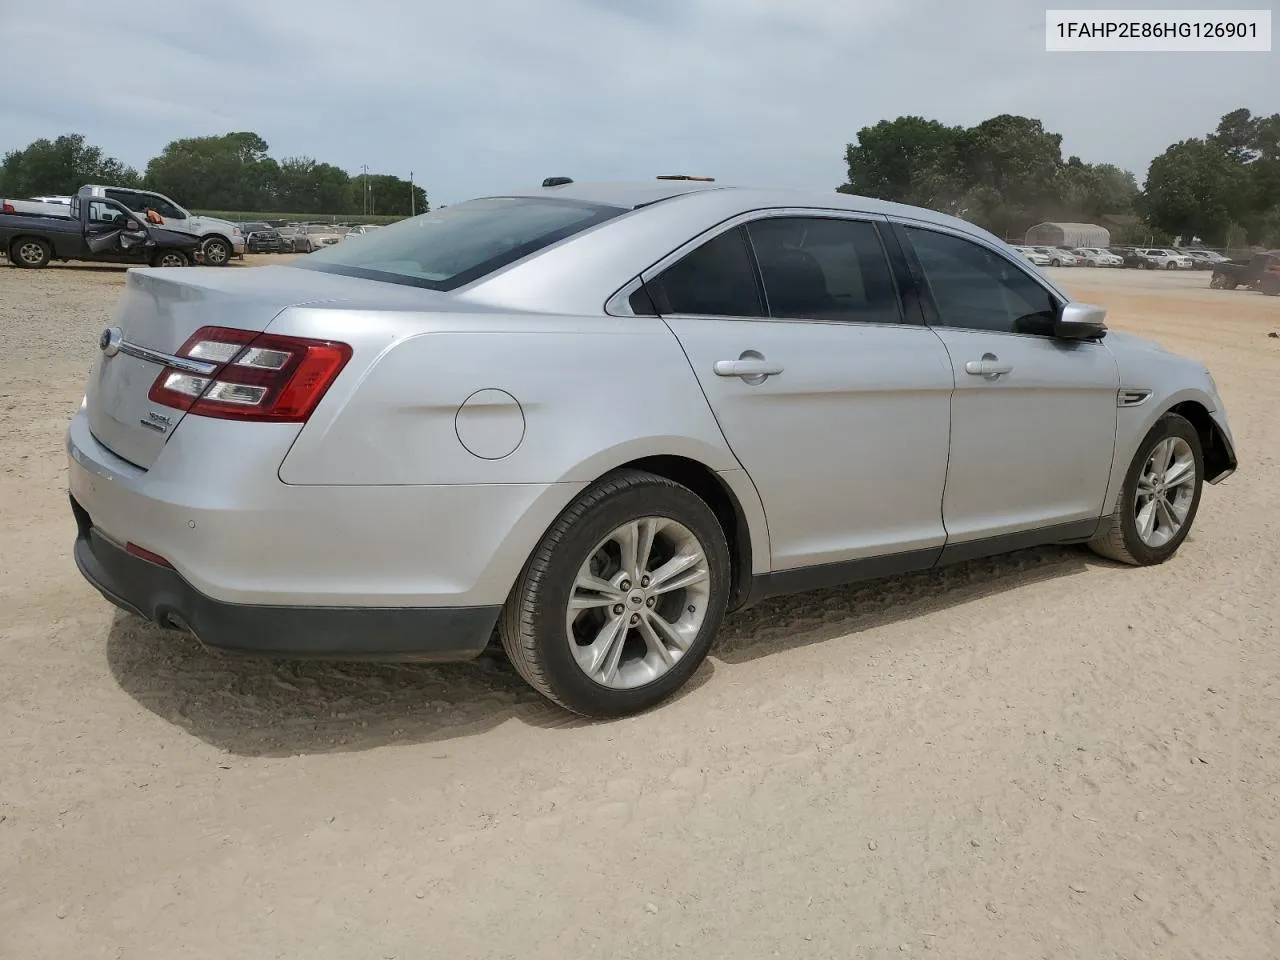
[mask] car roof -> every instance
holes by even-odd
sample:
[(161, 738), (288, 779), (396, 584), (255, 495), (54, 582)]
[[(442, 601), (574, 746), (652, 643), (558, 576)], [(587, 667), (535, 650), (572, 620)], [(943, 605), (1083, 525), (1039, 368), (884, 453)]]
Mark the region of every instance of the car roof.
[(690, 180), (655, 179), (651, 181), (584, 181), (549, 187), (536, 187), (489, 193), (488, 197), (548, 197), (613, 206), (630, 210), (669, 200), (692, 199), (699, 195), (713, 195), (720, 198), (716, 206), (731, 216), (733, 211), (745, 213), (758, 209), (786, 207), (828, 209), (893, 216), (946, 226), (971, 234), (994, 238), (991, 234), (971, 222), (937, 211), (859, 195), (783, 188), (770, 188)]

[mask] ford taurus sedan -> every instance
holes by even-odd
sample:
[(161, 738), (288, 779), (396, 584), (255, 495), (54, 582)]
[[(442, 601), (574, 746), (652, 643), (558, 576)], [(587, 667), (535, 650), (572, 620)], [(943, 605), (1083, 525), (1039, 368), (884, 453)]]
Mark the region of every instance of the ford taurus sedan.
[(969, 223), (937, 213), (859, 197), (732, 188), (692, 178), (600, 185), (555, 178), (541, 188), (450, 205), (276, 267), (130, 271), (112, 326), (102, 333), (84, 400), (67, 433), (76, 560), (84, 576), (115, 605), (163, 625), (186, 629), (213, 650), (283, 656), (451, 661), (478, 656), (496, 633), (517, 670), (537, 691), (571, 711), (604, 718), (654, 706), (686, 683), (706, 656), (725, 612), (770, 596), (912, 571), (1041, 544), (1083, 544), (1122, 564), (1160, 564), (1184, 544), (1205, 485), (1228, 477), (1238, 462), (1222, 401), (1206, 366), (1105, 326), (1103, 309), (1075, 301), (1002, 241)]

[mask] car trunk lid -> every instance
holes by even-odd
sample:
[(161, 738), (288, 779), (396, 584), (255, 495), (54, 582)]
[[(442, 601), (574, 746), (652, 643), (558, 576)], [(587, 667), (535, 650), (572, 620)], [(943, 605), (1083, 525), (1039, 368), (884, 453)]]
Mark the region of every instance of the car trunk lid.
[(293, 305), (365, 298), (370, 287), (385, 288), (377, 282), (285, 267), (254, 268), (215, 267), (205, 268), (131, 269), (111, 327), (103, 331), (90, 371), (86, 393), (86, 413), (93, 436), (119, 457), (142, 468), (150, 468), (185, 415), (182, 410), (149, 400), (150, 390), (167, 363), (199, 328), (208, 326), (229, 327), (256, 332), (264, 331), (281, 311)]

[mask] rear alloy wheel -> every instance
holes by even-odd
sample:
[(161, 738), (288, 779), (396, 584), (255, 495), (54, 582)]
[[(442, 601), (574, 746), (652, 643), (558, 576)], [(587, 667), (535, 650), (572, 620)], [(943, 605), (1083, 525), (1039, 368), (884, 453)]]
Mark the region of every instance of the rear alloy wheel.
[(231, 254), (230, 245), (220, 237), (213, 237), (204, 242), (204, 263), (213, 266), (224, 266), (229, 262)]
[(1156, 422), (1140, 445), (1127, 473), (1114, 510), (1103, 530), (1088, 546), (1106, 558), (1133, 565), (1150, 565), (1164, 562), (1175, 553), (1189, 532), (1197, 512), (1203, 485), (1203, 452), (1200, 438), (1193, 425), (1181, 415), (1169, 413)]
[(190, 261), (186, 254), (179, 250), (167, 250), (159, 253), (153, 258), (152, 265), (156, 267), (184, 267), (189, 265)]
[(621, 471), (595, 484), (562, 514), (534, 552), (508, 600), (499, 626), (504, 648), (520, 675), (544, 696), (571, 711), (595, 718), (617, 717), (642, 711), (666, 699), (689, 679), (705, 659), (724, 614), (731, 574), (726, 538), (712, 510), (691, 490), (665, 478), (638, 471)]
[(11, 263), (15, 266), (25, 268), (41, 268), (47, 266), (51, 259), (51, 250), (47, 242), (38, 238), (20, 238), (13, 243), (10, 253)]

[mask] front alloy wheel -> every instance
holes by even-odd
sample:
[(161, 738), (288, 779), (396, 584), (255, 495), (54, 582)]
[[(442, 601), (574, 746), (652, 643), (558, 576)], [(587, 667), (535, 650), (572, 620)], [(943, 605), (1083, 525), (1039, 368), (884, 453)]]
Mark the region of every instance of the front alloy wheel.
[(215, 237), (206, 241), (204, 247), (204, 258), (206, 264), (214, 266), (224, 266), (230, 261), (231, 251), (229, 244), (220, 238)]
[(505, 651), (519, 674), (543, 696), (576, 713), (600, 719), (640, 712), (669, 697), (693, 675), (707, 655), (726, 608), (730, 581), (729, 552), (724, 532), (712, 509), (694, 491), (663, 477), (636, 470), (621, 470), (597, 482), (565, 509), (534, 551), (513, 589), (498, 624)]
[(1187, 535), (1197, 512), (1203, 485), (1203, 449), (1195, 426), (1179, 414), (1169, 413), (1159, 419), (1139, 446), (1127, 473), (1114, 510), (1089, 546), (1096, 552), (1110, 559), (1133, 565), (1149, 565), (1164, 562), (1175, 553)]

